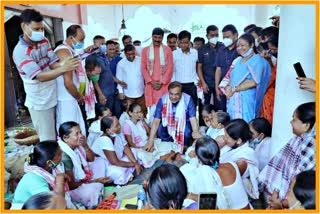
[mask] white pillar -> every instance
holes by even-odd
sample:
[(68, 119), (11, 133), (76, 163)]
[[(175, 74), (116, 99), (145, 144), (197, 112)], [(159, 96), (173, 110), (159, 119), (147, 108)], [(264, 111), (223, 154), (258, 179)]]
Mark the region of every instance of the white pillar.
[(306, 102), (315, 101), (315, 94), (300, 89), (296, 77), (296, 73), (293, 67), (293, 63), (300, 62), (307, 76), (315, 79), (315, 64), (316, 48), (315, 35), (316, 31), (315, 20), (315, 5), (282, 5), (280, 9), (280, 29), (278, 50), (278, 64), (276, 80), (276, 88), (274, 112), (273, 118), (272, 147), (272, 155), (279, 151), (288, 141), (293, 135), (290, 122), (292, 118), (293, 112), (298, 105)]

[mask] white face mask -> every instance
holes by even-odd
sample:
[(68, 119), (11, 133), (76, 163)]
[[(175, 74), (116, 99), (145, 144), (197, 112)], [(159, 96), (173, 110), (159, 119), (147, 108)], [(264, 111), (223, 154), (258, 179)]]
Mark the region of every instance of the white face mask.
[(112, 136), (113, 138), (117, 136), (117, 134), (112, 132), (109, 134), (111, 138)]
[(247, 57), (253, 52), (253, 48), (250, 48), (248, 51), (243, 54), (242, 55), (243, 58)]
[(29, 38), (31, 40), (35, 42), (38, 42), (44, 39), (45, 35), (44, 37), (44, 31), (39, 32), (37, 31), (32, 31), (31, 27), (28, 26), (32, 33), (31, 32), (31, 36), (30, 37), (27, 33), (27, 35)]
[(272, 55), (270, 56), (272, 57), (270, 57), (273, 65), (275, 66), (277, 63), (277, 58)]
[(209, 39), (209, 42), (215, 45), (216, 45), (216, 44), (218, 41), (218, 37), (213, 37)]
[(106, 54), (107, 50), (107, 46), (105, 45), (101, 45), (100, 47), (101, 53)]
[(227, 47), (231, 46), (233, 44), (233, 40), (229, 38), (224, 38), (223, 41), (224, 45)]
[(255, 47), (258, 47), (260, 43), (256, 37), (255, 42)]

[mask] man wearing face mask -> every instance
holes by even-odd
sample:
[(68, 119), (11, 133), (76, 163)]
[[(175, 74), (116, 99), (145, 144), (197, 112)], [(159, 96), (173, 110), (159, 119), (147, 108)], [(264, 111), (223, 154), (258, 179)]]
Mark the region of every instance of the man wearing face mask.
[(103, 54), (106, 54), (106, 50), (108, 49), (106, 49), (107, 45), (106, 47), (106, 42), (104, 37), (100, 35), (96, 35), (93, 39), (93, 42), (95, 46), (100, 48), (100, 52)]
[(19, 41), (13, 52), (13, 59), (16, 66), (23, 81), (26, 94), (26, 100), (25, 105), (29, 110), (33, 124), (40, 138), (40, 141), (56, 139), (55, 124), (55, 108), (57, 104), (57, 89), (55, 79), (66, 72), (74, 70), (79, 65), (79, 59), (68, 59), (58, 62), (58, 58), (53, 51), (48, 40), (44, 35), (44, 31), (43, 16), (37, 11), (32, 9), (28, 9), (23, 11), (20, 17), (21, 19), (21, 27), (24, 34), (19, 37)]
[(107, 46), (107, 51), (106, 55), (108, 62), (109, 60), (110, 67), (115, 83), (115, 87), (116, 89), (118, 84), (119, 84), (126, 88), (126, 85), (124, 84), (116, 78), (116, 73), (117, 65), (122, 59), (122, 57), (116, 54), (116, 49), (115, 42), (111, 41), (113, 40), (109, 40), (106, 42)]
[(219, 84), (223, 78), (225, 76), (233, 61), (235, 59), (239, 56), (236, 49), (236, 43), (238, 39), (238, 32), (234, 25), (230, 24), (225, 26), (222, 30), (223, 36), (223, 42), (225, 46), (225, 47), (220, 49), (217, 55), (217, 66), (215, 76), (215, 87), (217, 102), (215, 105), (216, 109), (219, 110), (226, 111), (226, 99), (225, 95), (221, 92), (219, 88)]
[(203, 89), (204, 93), (204, 100), (205, 98), (204, 104), (210, 104), (211, 97), (214, 96), (214, 106), (219, 102), (216, 97), (215, 88), (215, 74), (217, 63), (217, 54), (220, 49), (224, 47), (222, 43), (218, 41), (219, 34), (218, 33), (218, 29), (215, 25), (211, 25), (206, 28), (207, 36), (209, 42), (201, 47), (198, 51), (198, 63), (197, 70), (201, 85)]
[[(94, 89), (90, 87), (89, 82), (87, 78), (85, 70), (80, 62), (78, 67), (74, 70), (72, 72), (68, 72), (58, 78), (57, 79), (57, 83), (58, 91), (57, 95), (58, 101), (56, 112), (56, 123), (57, 131), (61, 124), (68, 121), (72, 121), (77, 122), (80, 126), (82, 134), (86, 135), (86, 130), (88, 129), (86, 121), (87, 117), (89, 119), (95, 116), (94, 111), (94, 98), (90, 95), (92, 95), (92, 89), (94, 94)], [(90, 46), (83, 50), (85, 34), (81, 26), (77, 25), (72, 25), (66, 29), (66, 40), (59, 46), (55, 50), (55, 52), (61, 61), (68, 58), (80, 58), (85, 53), (90, 53), (97, 46)], [(90, 100), (89, 104), (92, 106), (88, 106), (88, 102), (84, 102)]]
[(251, 29), (247, 32), (250, 34), (254, 37), (255, 41), (255, 46), (258, 52), (261, 52), (263, 50), (262, 46), (260, 46), (261, 35), (262, 29), (261, 27), (255, 27)]

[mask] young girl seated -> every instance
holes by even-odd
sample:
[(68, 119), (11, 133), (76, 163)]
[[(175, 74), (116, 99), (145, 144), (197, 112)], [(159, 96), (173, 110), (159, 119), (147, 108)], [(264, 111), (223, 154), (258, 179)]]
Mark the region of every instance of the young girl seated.
[(145, 168), (151, 168), (155, 162), (159, 159), (165, 159), (169, 156), (173, 156), (174, 152), (178, 152), (178, 145), (174, 143), (170, 142), (163, 142), (159, 139), (155, 140), (155, 150), (152, 152), (148, 152), (142, 149), (146, 144), (148, 140), (148, 136), (150, 132), (150, 129), (146, 122), (144, 118), (143, 112), (141, 110), (141, 106), (137, 103), (132, 103), (129, 107), (128, 112), (130, 116), (130, 119), (126, 121), (123, 127), (123, 132), (128, 143), (132, 150), (137, 156), (136, 156)]
[[(217, 141), (218, 144), (221, 151), (220, 150), (221, 155), (231, 149), (229, 146), (225, 145), (225, 141), (222, 139), (224, 135), (224, 127), (230, 120), (229, 114), (221, 111), (215, 112), (213, 110), (211, 118), (211, 124), (206, 133), (206, 135)], [(196, 158), (195, 151), (195, 143), (190, 147), (188, 148), (185, 154), (185, 157), (188, 162), (192, 163), (196, 163), (197, 162), (191, 158)]]
[(128, 112), (130, 116), (130, 119), (125, 121), (123, 128), (123, 132), (128, 143), (132, 148), (140, 148), (144, 147), (147, 142), (148, 138), (148, 134), (150, 133), (150, 128), (145, 121), (141, 110), (141, 106), (137, 103), (131, 103), (129, 107)]
[(206, 126), (201, 126), (199, 129), (200, 133), (204, 135), (207, 130), (211, 125), (212, 121), (212, 116), (215, 112), (215, 107), (211, 104), (207, 104), (202, 107), (201, 114), (202, 120), (204, 121), (205, 125)]
[(130, 118), (129, 113), (128, 115), (128, 110), (129, 106), (127, 101), (125, 98), (123, 101), (122, 99), (121, 108), (123, 112), (120, 117), (119, 120), (120, 126), (121, 124), (121, 129), (122, 129), (125, 123), (125, 121), (129, 120)]
[(97, 113), (98, 119), (92, 123), (89, 129), (89, 133), (87, 141), (88, 145), (91, 147), (93, 143), (97, 138), (103, 134), (104, 133), (100, 130), (101, 124), (101, 119), (105, 116), (112, 116), (112, 112), (111, 111), (108, 107), (104, 106), (100, 106), (102, 107), (98, 108)]
[(249, 124), (249, 128), (252, 134), (252, 138), (249, 144), (250, 147), (254, 149), (259, 162), (259, 169), (260, 171), (264, 168), (271, 158), (270, 156), (271, 148), (271, 137), (272, 129), (271, 125), (267, 119), (263, 118), (257, 118), (252, 120)]
[(97, 154), (104, 159), (107, 165), (107, 176), (111, 178), (114, 184), (124, 185), (128, 183), (133, 177), (133, 173), (135, 170), (138, 175), (143, 171), (135, 156), (132, 152), (127, 143), (124, 136), (121, 132), (121, 128), (118, 119), (115, 117), (103, 117), (101, 121), (101, 131), (104, 133), (97, 139), (96, 139), (92, 146), (92, 150)]

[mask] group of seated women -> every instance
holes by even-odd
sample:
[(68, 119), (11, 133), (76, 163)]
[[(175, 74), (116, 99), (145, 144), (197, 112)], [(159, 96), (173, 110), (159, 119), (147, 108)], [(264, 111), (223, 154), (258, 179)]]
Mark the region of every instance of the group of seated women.
[[(228, 113), (218, 111), (205, 107), (202, 113), (208, 129), (182, 154), (174, 150), (174, 143), (157, 141), (154, 152), (147, 152), (142, 149), (148, 139), (149, 128), (143, 116), (139, 104), (134, 103), (129, 106), (128, 113), (130, 118), (121, 126), (117, 118), (111, 116), (111, 112), (107, 109), (102, 109), (99, 119), (92, 123), (87, 143), (86, 137), (82, 135), (78, 124), (72, 121), (63, 123), (59, 129), (59, 141), (44, 141), (37, 144), (27, 160), (24, 168), (25, 174), (18, 184), (14, 196), (13, 208), (35, 209), (37, 205), (51, 209), (78, 209), (82, 206), (88, 209), (92, 209), (96, 207), (101, 199), (105, 185), (127, 185), (137, 176), (144, 172), (145, 168), (150, 168), (157, 159), (167, 160), (163, 165), (153, 170), (151, 176), (144, 183), (148, 197), (148, 203), (145, 209), (199, 209), (198, 197), (201, 193), (212, 192), (217, 193), (217, 209), (254, 209), (254, 201), (264, 196), (269, 209), (291, 208), (290, 209), (312, 208), (312, 190), (308, 197), (308, 202), (304, 203), (307, 199), (299, 196), (308, 187), (303, 185), (299, 176), (314, 175), (315, 163), (314, 155), (315, 151), (315, 102), (301, 104), (294, 112), (291, 123), (294, 136), (279, 153), (272, 157), (267, 155), (270, 148), (271, 126), (268, 121), (263, 118), (257, 118), (247, 123), (241, 119), (230, 120)], [(180, 160), (184, 163), (175, 167), (172, 157)], [(61, 201), (64, 197), (64, 202), (57, 206), (57, 201)], [(36, 202), (36, 198), (42, 202)]]

